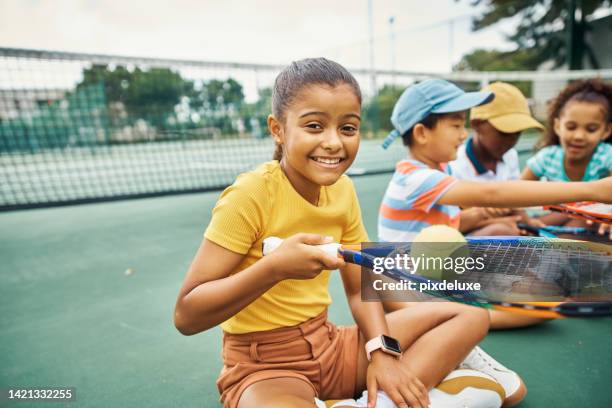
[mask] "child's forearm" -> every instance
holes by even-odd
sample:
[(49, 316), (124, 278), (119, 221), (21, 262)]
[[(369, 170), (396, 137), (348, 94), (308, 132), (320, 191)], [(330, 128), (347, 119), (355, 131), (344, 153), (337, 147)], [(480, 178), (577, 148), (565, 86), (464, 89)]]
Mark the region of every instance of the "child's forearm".
[(366, 302), (362, 301), (360, 296), (351, 296), (348, 300), (353, 317), (356, 323), (364, 337), (365, 341), (367, 341), (382, 334), (390, 335), (385, 317), (384, 310), (381, 302)]
[(388, 328), (383, 307), (381, 302), (364, 302), (361, 298), (361, 268), (353, 264), (346, 264), (340, 271), (348, 301), (353, 317), (366, 341), (382, 334), (390, 334)]
[(609, 202), (612, 196), (606, 196), (608, 186), (597, 182), (584, 183), (578, 182), (549, 182), (525, 181), (511, 181), (499, 183), (483, 183), (459, 181), (437, 201), (441, 204), (468, 206), (517, 207), (553, 204), (558, 203), (588, 200)]
[(506, 183), (500, 183), (496, 185), (492, 192), (489, 192), (488, 197), (493, 200), (494, 206), (504, 206), (507, 202), (512, 207), (528, 206), (533, 205), (543, 205), (584, 200), (597, 200), (596, 196), (595, 186), (589, 185), (591, 183), (569, 182), (549, 182), (527, 181), (511, 181)]
[(196, 287), (187, 294), (178, 300), (175, 313), (175, 325), (182, 334), (191, 335), (207, 330), (225, 321), (239, 312), (259, 297), (277, 283), (275, 276), (271, 273), (265, 257), (251, 266), (231, 276), (203, 283)]

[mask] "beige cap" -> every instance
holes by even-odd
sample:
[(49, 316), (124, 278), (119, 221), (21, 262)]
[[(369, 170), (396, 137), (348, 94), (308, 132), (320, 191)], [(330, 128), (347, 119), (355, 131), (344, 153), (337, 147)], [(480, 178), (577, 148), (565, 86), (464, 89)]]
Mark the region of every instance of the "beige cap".
[(542, 125), (531, 116), (527, 100), (518, 88), (510, 84), (501, 82), (495, 82), (483, 88), (482, 91), (490, 91), (494, 93), (495, 97), (492, 102), (472, 108), (469, 115), (471, 119), (487, 120), (494, 127), (498, 130), (505, 133), (511, 133), (520, 132), (530, 128), (545, 129)]

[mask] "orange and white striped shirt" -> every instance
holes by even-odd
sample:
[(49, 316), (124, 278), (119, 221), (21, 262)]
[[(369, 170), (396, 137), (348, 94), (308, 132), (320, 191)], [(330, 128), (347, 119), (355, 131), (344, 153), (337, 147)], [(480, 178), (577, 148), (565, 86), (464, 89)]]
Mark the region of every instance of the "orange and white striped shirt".
[(458, 206), (437, 204), (438, 199), (457, 181), (450, 173), (450, 167), (445, 165), (440, 170), (432, 169), (423, 163), (412, 159), (407, 159), (399, 162), (386, 191), (379, 211), (378, 226), (378, 240), (393, 242), (410, 242), (422, 229), (432, 225), (447, 225), (455, 228), (459, 227), (460, 210)]

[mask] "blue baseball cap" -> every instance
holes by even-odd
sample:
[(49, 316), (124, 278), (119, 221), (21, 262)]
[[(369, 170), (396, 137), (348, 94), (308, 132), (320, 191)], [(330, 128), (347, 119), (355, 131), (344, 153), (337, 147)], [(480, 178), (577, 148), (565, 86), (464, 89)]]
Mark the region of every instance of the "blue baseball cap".
[(428, 116), (433, 113), (448, 113), (464, 111), (492, 101), (494, 97), (493, 92), (466, 92), (448, 81), (440, 79), (429, 79), (407, 88), (395, 104), (391, 117), (391, 121), (395, 129), (385, 138), (382, 147), (386, 149), (398, 136), (402, 135)]

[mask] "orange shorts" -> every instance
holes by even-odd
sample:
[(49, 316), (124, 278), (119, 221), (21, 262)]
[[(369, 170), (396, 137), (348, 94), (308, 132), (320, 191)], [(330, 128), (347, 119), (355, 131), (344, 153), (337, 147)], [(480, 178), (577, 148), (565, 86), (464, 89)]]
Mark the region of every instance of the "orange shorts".
[(327, 310), (319, 315), (297, 326), (275, 329), (267, 331), (241, 334), (224, 333), (222, 351), (224, 366), (217, 381), (217, 386), (221, 395), (220, 399), (226, 408), (236, 408), (241, 395), (247, 387), (259, 381), (275, 378), (299, 378), (311, 386), (316, 396), (321, 399), (337, 399), (352, 398), (355, 394), (358, 348), (358, 326), (338, 327), (327, 321)]

